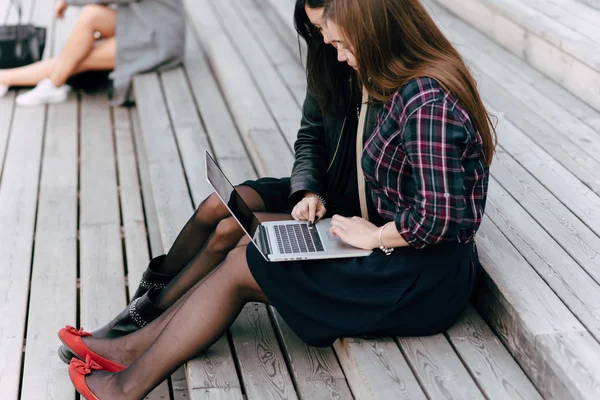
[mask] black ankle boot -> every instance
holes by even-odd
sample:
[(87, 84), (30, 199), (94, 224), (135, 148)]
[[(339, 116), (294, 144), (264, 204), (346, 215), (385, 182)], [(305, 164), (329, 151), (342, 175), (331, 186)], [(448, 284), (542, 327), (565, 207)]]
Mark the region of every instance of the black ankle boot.
[[(151, 289), (140, 297), (132, 301), (127, 307), (105, 326), (93, 332), (92, 336), (98, 338), (114, 338), (121, 337), (138, 330), (144, 327), (162, 314), (165, 311), (153, 304), (151, 300), (151, 296), (160, 290), (158, 289)], [(58, 354), (62, 361), (69, 364), (72, 358), (76, 356), (63, 345), (58, 350)]]
[(160, 270), (166, 258), (166, 255), (161, 255), (151, 260), (140, 281), (139, 286), (133, 296), (132, 301), (140, 297), (149, 290), (154, 288), (161, 289), (165, 287), (176, 275), (167, 275), (154, 272), (155, 271)]

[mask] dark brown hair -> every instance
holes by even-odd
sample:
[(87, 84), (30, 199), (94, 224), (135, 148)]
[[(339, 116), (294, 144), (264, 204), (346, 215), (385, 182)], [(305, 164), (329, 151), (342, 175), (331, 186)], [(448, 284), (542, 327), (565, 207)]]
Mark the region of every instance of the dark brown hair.
[(372, 85), (366, 85), (372, 98), (381, 101), (387, 101), (410, 79), (425, 76), (433, 78), (456, 97), (464, 105), (483, 140), (483, 150), (487, 166), (491, 164), (497, 140), (495, 129), (490, 115), (485, 108), (477, 89), (475, 81), (459, 53), (442, 33), (419, 0), (329, 0), (326, 9), (327, 17), (336, 23), (349, 43), (358, 63), (358, 75), (361, 82), (367, 82), (368, 78), (372, 80)]

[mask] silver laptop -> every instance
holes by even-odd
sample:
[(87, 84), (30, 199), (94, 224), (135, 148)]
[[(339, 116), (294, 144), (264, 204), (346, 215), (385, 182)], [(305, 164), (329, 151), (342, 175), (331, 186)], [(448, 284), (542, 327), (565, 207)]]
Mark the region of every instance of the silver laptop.
[(216, 162), (208, 152), (205, 154), (207, 179), (219, 197), (267, 261), (288, 261), (308, 259), (324, 259), (368, 256), (373, 251), (360, 249), (349, 245), (328, 233), (330, 219), (324, 219), (314, 224), (310, 224), (305, 221), (286, 220), (282, 221), (272, 221), (260, 223), (254, 214), (218, 166)]

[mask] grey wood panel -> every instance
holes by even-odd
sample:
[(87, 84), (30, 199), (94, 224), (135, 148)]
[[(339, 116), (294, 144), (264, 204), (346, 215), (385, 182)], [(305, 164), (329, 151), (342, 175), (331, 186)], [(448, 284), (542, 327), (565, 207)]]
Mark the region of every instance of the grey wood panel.
[[(149, 173), (149, 166), (147, 158), (143, 136), (141, 130), (137, 108), (130, 108), (132, 128), (136, 156), (138, 164), (139, 174), (147, 232), (149, 237), (151, 257), (155, 257), (164, 253), (164, 248), (162, 242), (155, 201), (154, 201)], [(130, 286), (137, 282), (129, 282)]]
[[(185, 166), (185, 174), (196, 205), (211, 194), (212, 190), (206, 181), (205, 161), (203, 156), (205, 151), (210, 151), (210, 144), (200, 118), (182, 68), (178, 68), (165, 72), (161, 76), (166, 100), (181, 158)], [(198, 185), (194, 182), (203, 183)]]
[(537, 390), (504, 346), (475, 310), (470, 305), (457, 322), (446, 332), (449, 340), (473, 378), (486, 397), (491, 400), (510, 399), (533, 400), (542, 398)]
[[(153, 74), (136, 77), (135, 84), (137, 107), (145, 151), (149, 160), (149, 180), (153, 189), (152, 193), (160, 223), (160, 231), (164, 248), (160, 251), (166, 251), (173, 243), (177, 235), (194, 211), (184, 176), (181, 160), (178, 155), (172, 130), (169, 123), (169, 115), (162, 96), (156, 96), (152, 97), (152, 93), (160, 93), (161, 89), (157, 76)], [(235, 369), (227, 360), (231, 359), (231, 353), (228, 346), (215, 347), (221, 351), (215, 352), (214, 345), (211, 349), (213, 364), (208, 364), (202, 360), (191, 361), (188, 365), (188, 374), (192, 371), (210, 370), (221, 381), (229, 381), (226, 377), (235, 375)], [(202, 396), (211, 394), (206, 392), (190, 390), (189, 395), (195, 398), (207, 398)]]
[[(201, 43), (206, 51), (228, 103), (245, 144), (260, 175), (284, 176), (288, 175), (293, 163), (293, 158), (290, 152), (280, 150), (289, 146), (282, 136), (261, 96), (257, 92), (256, 87), (226, 34), (218, 22), (210, 4), (209, 0), (199, 0), (195, 1), (187, 0), (186, 4), (192, 24), (198, 31)], [(228, 85), (227, 82), (236, 82), (236, 85)]]
[[(112, 119), (114, 123), (115, 148), (117, 161), (118, 183), (121, 209), (122, 225), (122, 231), (124, 235), (125, 257), (127, 268), (127, 278), (129, 285), (129, 300), (136, 289), (141, 276), (149, 261), (148, 235), (145, 224), (135, 151), (134, 147), (132, 127), (129, 110), (124, 107), (112, 108)], [(164, 381), (145, 398), (149, 400), (169, 399), (170, 395), (168, 382)]]
[(356, 338), (344, 338), (336, 341), (334, 347), (353, 394), (355, 398), (363, 400), (378, 399), (384, 400), (391, 399), (426, 399), (426, 396), (397, 345), (391, 337), (378, 340), (363, 340)]
[(304, 69), (296, 56), (290, 53), (263, 11), (254, 0), (244, 0), (244, 7), (234, 7), (241, 19), (245, 20), (248, 27), (254, 34), (254, 39), (261, 47), (265, 53), (270, 58), (271, 62), (288, 89), (292, 94), (299, 106), (302, 106), (306, 92), (306, 74)]
[(190, 197), (187, 185), (166, 106), (163, 97), (155, 95), (162, 92), (157, 74), (146, 74), (137, 76), (134, 81), (135, 94), (138, 104), (137, 109), (142, 134), (144, 138), (145, 152), (148, 159), (149, 172), (152, 188), (152, 194), (155, 202), (161, 234), (161, 240), (165, 250), (170, 248), (176, 237), (194, 211)]
[(548, 231), (551, 235), (587, 272), (596, 282), (600, 283), (600, 239), (538, 182), (522, 167), (518, 164), (507, 154), (501, 151), (497, 151), (495, 163), (492, 168), (492, 174), (517, 201), (524, 208), (534, 217), (536, 221)]
[(201, 355), (186, 364), (186, 373), (190, 399), (193, 400), (211, 399), (226, 400), (241, 400), (245, 397), (242, 394), (241, 385), (236, 372), (234, 362), (226, 335), (224, 335), (212, 346)]
[[(432, 11), (439, 25), (460, 50), (473, 64), (481, 66), (483, 70), (493, 72), (493, 76), (498, 78), (501, 82), (508, 78), (509, 83), (516, 80), (522, 83), (521, 90), (527, 92), (531, 90), (538, 91), (551, 101), (561, 106), (570, 114), (582, 120), (600, 133), (600, 113), (578, 98), (563, 87), (528, 64), (512, 53), (502, 48), (491, 39), (485, 36), (476, 29), (468, 25), (439, 6), (433, 1), (427, 1), (428, 8)], [(499, 64), (498, 60), (503, 60)]]
[(111, 118), (108, 98), (106, 94), (99, 93), (94, 95), (83, 95), (81, 102), (81, 129), (80, 143), (81, 148), (80, 185), (80, 300), (81, 326), (89, 330), (93, 330), (104, 325), (123, 309), (126, 304), (121, 225), (117, 186), (117, 176)]
[[(484, 219), (477, 240), (480, 258), (485, 270), (475, 298), (478, 308), (544, 397), (557, 398), (595, 398), (597, 394), (597, 385), (600, 380), (600, 372), (599, 368), (587, 369), (581, 368), (579, 362), (592, 359), (600, 360), (600, 345), (592, 340), (590, 335), (581, 324), (560, 301), (489, 219)], [(542, 345), (538, 338), (545, 336), (556, 338), (566, 335), (574, 338), (568, 342), (558, 340), (558, 345)]]
[(593, 335), (600, 340), (600, 287), (555, 240), (552, 236), (537, 223), (534, 219), (495, 179), (490, 179), (490, 197), (486, 206), (486, 214), (533, 267), (544, 280)]
[[(8, 400), (17, 399), (21, 377), (21, 367), (30, 279), (39, 179), (45, 123), (45, 107), (35, 109), (15, 109), (11, 121), (4, 121), (4, 130), (0, 135), (0, 162), (5, 163), (0, 169), (0, 241), (4, 255), (0, 261), (0, 347), (0, 393)], [(24, 21), (45, 24), (51, 24), (51, 15), (42, 16), (37, 13), (31, 20), (32, 0), (23, 0)], [(16, 14), (12, 8), (5, 21), (9, 23), (16, 23)], [(14, 96), (9, 95), (2, 106)], [(48, 42), (52, 42), (51, 35)]]
[(282, 353), (272, 327), (265, 304), (251, 303), (245, 306), (241, 314), (230, 328), (236, 356), (239, 362), (247, 398), (259, 400), (276, 399), (298, 399)]
[(74, 398), (75, 392), (67, 373), (67, 366), (55, 355), (60, 343), (55, 333), (67, 324), (77, 324), (77, 216), (78, 188), (78, 99), (73, 95), (66, 103), (49, 106), (41, 174), (32, 275), (31, 281), (27, 331), (27, 338), (21, 398), (34, 400)]
[[(283, 134), (290, 148), (293, 146), (300, 124), (299, 109), (292, 94), (288, 91), (285, 84), (252, 34), (234, 9), (230, 0), (211, 0), (215, 12), (222, 23), (223, 29), (227, 32), (231, 42), (239, 55), (244, 61), (246, 68), (250, 73), (261, 95), (268, 107), (279, 129)], [(246, 0), (251, 5), (251, 0)]]
[(299, 39), (298, 35), (295, 30), (293, 23), (294, 4), (289, 2), (285, 6), (280, 0), (254, 0), (261, 8), (263, 13), (268, 19), (277, 33), (280, 40), (284, 43), (288, 50), (293, 56), (297, 57), (300, 62), (305, 63), (306, 55), (306, 45), (304, 41)]
[(331, 347), (318, 348), (306, 345), (291, 329), (274, 308), (270, 308), (271, 314), (280, 334), (280, 342), (282, 343), (285, 355), (294, 377), (300, 399), (353, 399), (344, 374), (334, 352)]
[(129, 109), (119, 107), (112, 110), (113, 114), (118, 172), (120, 202), (125, 244), (125, 250), (127, 266), (127, 276), (129, 284), (129, 297), (133, 294), (149, 261), (148, 234), (146, 230), (139, 179)]
[(0, 242), (4, 253), (0, 260), (0, 333), (0, 355), (0, 393), (7, 399), (17, 399), (21, 370), (21, 363), (27, 307), (38, 191), (39, 172), (42, 153), (42, 144), (44, 132), (45, 110), (16, 108), (11, 128), (11, 139), (8, 145), (4, 168), (0, 185)]
[(192, 29), (188, 29), (188, 36), (185, 62), (185, 66), (192, 92), (197, 103), (205, 128), (210, 134), (210, 142), (221, 167), (227, 176), (232, 177), (236, 175), (234, 184), (240, 183), (248, 179), (256, 179), (256, 173), (231, 115), (215, 79), (209, 67), (204, 53), (195, 37), (195, 33)]
[(485, 398), (455, 352), (442, 333), (431, 336), (423, 337), (397, 338), (398, 342), (422, 387), (429, 398), (442, 399), (481, 399)]
[(600, 197), (586, 186), (575, 176), (511, 123), (504, 118), (499, 118), (498, 131), (501, 138), (501, 148), (502, 154), (507, 153), (534, 177), (597, 235), (600, 235)]

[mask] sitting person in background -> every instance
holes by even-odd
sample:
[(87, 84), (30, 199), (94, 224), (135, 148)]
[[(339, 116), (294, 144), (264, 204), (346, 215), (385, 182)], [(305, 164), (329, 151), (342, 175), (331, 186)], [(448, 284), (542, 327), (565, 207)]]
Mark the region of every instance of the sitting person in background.
[[(48, 59), (23, 67), (0, 70), (0, 97), (4, 96), (11, 86), (36, 86), (33, 90), (17, 96), (17, 104), (23, 106), (34, 106), (62, 102), (67, 99), (70, 88), (66, 83), (69, 78), (79, 73), (87, 71), (112, 71), (113, 90), (112, 105), (121, 105), (131, 100), (131, 79), (137, 73), (174, 67), (180, 64), (183, 58), (185, 43), (185, 18), (182, 0), (58, 0), (55, 11), (57, 19), (62, 19), (69, 5), (84, 5), (82, 12), (59, 57), (54, 59)], [(113, 8), (106, 3), (118, 3)]]

